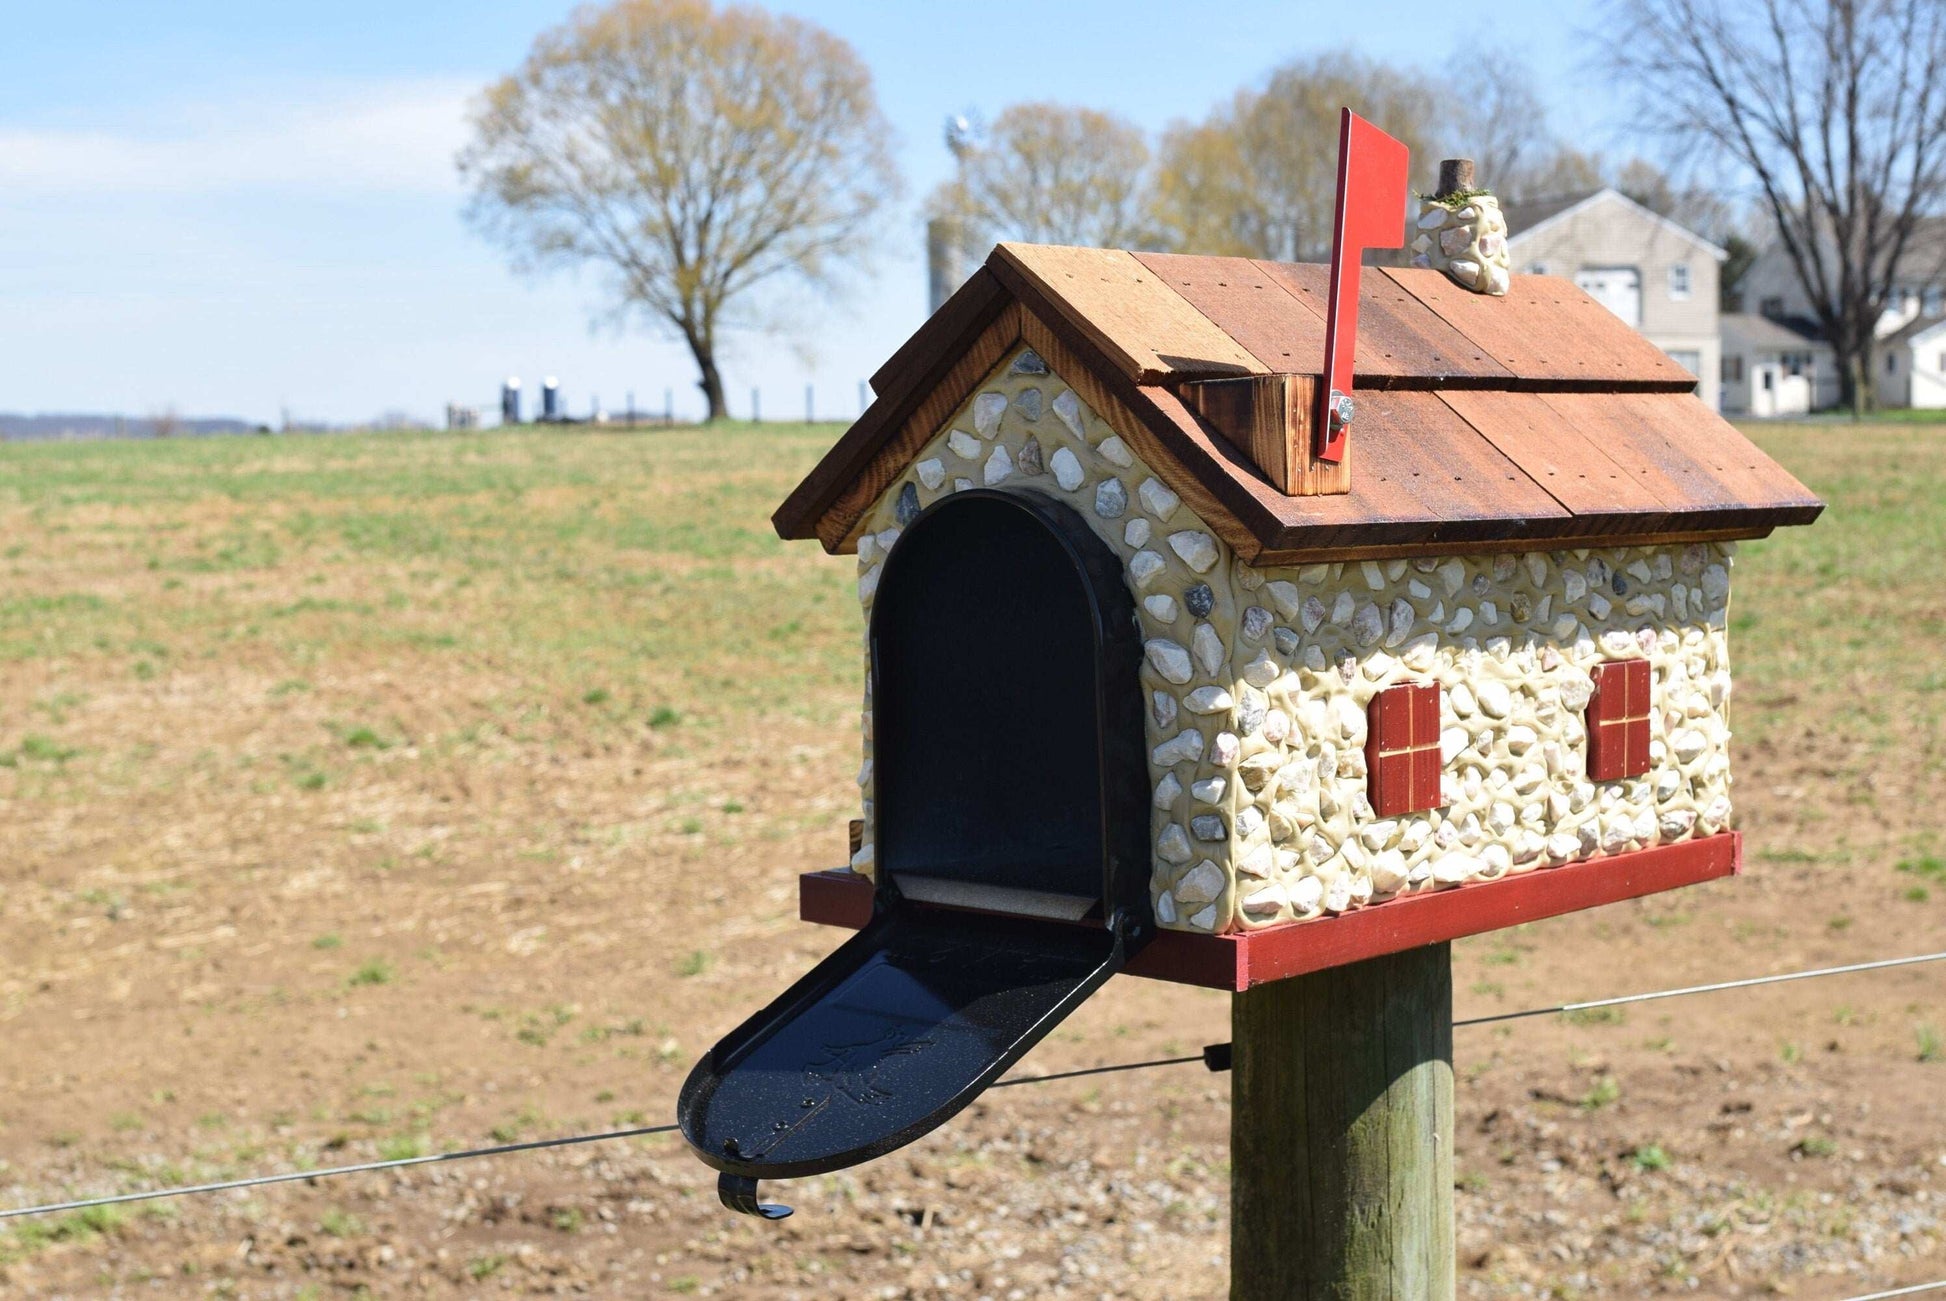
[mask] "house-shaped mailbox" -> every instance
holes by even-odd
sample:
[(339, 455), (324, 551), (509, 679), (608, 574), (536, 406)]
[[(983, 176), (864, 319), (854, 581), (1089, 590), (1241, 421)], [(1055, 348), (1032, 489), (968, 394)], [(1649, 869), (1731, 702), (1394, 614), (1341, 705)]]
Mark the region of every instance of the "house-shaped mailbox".
[(1519, 275), (1499, 298), (1472, 293), (1438, 270), (1366, 268), (1358, 299), (1353, 418), (1341, 460), (1319, 461), (1314, 415), (1330, 288), (1328, 267), (1006, 243), (872, 378), (877, 399), (774, 515), (780, 534), (855, 555), (869, 627), (862, 826), (849, 867), (802, 878), (801, 914), (861, 932), (698, 1064), (680, 1103), (687, 1138), (749, 1210), (756, 1178), (818, 1173), (891, 1150), (951, 1116), (1116, 970), (1230, 989), (1734, 873), (1741, 863), (1731, 804), (1727, 612), (1736, 542), (1814, 519), (1822, 504), (1692, 393), (1695, 379), (1568, 281)]

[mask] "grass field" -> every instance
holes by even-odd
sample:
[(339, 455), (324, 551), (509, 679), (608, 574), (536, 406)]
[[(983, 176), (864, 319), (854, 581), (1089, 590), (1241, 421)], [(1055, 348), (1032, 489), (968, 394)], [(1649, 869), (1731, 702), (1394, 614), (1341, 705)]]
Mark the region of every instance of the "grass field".
[[(666, 1118), (689, 1060), (835, 940), (795, 921), (795, 872), (840, 861), (856, 794), (859, 619), (850, 562), (774, 538), (766, 516), (837, 431), (770, 424), (713, 431), (291, 437), (0, 446), (0, 1205)], [(586, 1290), (602, 1295), (1222, 1295), (1226, 1273), (1227, 1088), (1222, 1078), (1181, 1070), (1007, 1092), (895, 1160), (791, 1189), (803, 1213), (780, 1228), (729, 1221), (700, 1166), (666, 1139), (0, 1227), (0, 1293), (278, 1296)], [(1462, 1285), (1469, 1295), (1844, 1294), (1946, 1274), (1945, 975), (1924, 969), (1461, 1036)], [(1922, 425), (1766, 426), (1754, 435), (1831, 503), (1823, 521), (1743, 548), (1733, 609), (1739, 814), (1753, 858), (1747, 878), (1479, 939), (1456, 957), (1462, 1015), (1685, 981), (1937, 948), (1946, 916), (1945, 438)], [(1035, 1054), (1047, 1068), (1174, 1053), (1224, 1035), (1221, 996), (1123, 979)]]

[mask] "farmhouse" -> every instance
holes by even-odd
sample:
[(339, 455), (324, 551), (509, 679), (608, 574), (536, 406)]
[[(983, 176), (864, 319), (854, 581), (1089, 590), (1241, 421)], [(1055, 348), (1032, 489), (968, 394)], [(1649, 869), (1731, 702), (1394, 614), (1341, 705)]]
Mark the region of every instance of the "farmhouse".
[[(1387, 900), (1595, 862), (1624, 875), (1631, 861), (1684, 845), (1715, 875), (1732, 869), (1728, 607), (1737, 542), (1815, 518), (1821, 503), (1694, 395), (1695, 378), (1570, 281), (1518, 274), (1503, 298), (1470, 293), (1436, 270), (1369, 270), (1359, 305), (1354, 436), (1337, 485), (1294, 483), (1324, 332), (1327, 267), (1004, 244), (877, 374), (872, 406), (774, 515), (780, 533), (857, 555), (861, 601), (882, 600), (906, 533), (963, 494), (1028, 497), (1074, 521), (1114, 557), (1140, 626), (1145, 900), (1160, 931), (1232, 937), (1381, 908)], [(1003, 759), (1013, 778), (982, 814), (1020, 837), (1074, 787), (1053, 766), (1074, 760), (1035, 681), (1057, 654), (1035, 639), (979, 648), (1014, 691), (957, 712), (950, 654), (923, 687), (940, 704), (936, 742)], [(864, 701), (863, 832), (849, 871), (861, 883), (890, 870), (907, 896), (955, 902), (938, 862), (885, 853), (878, 796), (912, 765), (905, 736), (894, 773), (875, 766), (874, 700)], [(973, 903), (1034, 911), (1028, 894), (1077, 891), (1045, 864), (1032, 882), (994, 877)], [(922, 699), (902, 699), (899, 727), (924, 727)]]

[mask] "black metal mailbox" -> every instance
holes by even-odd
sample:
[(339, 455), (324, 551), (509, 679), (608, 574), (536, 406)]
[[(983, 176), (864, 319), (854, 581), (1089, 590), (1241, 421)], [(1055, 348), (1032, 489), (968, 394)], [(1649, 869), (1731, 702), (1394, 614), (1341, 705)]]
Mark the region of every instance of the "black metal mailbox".
[(677, 1104), (683, 1133), (699, 1157), (721, 1173), (718, 1193), (729, 1208), (776, 1218), (790, 1211), (756, 1201), (756, 1180), (826, 1173), (888, 1153), (939, 1126), (969, 1103), (1115, 972), (1151, 935), (1139, 628), (1117, 557), (1070, 507), (1038, 494), (966, 490), (943, 499), (914, 519), (885, 560), (870, 619), (877, 881), (873, 922), (704, 1055), (687, 1079)]

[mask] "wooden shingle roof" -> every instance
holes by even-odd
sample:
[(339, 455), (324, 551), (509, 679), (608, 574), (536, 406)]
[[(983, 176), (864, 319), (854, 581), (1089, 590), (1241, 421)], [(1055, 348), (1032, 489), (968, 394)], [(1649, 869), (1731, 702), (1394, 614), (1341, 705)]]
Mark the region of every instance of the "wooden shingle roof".
[(1317, 373), (1322, 363), (1328, 268), (1244, 259), (1006, 244), (871, 378), (876, 400), (772, 516), (779, 533), (847, 552), (863, 512), (1006, 355), (1023, 343), (1033, 347), (1242, 558), (1264, 564), (1441, 551), (1530, 549), (1765, 535), (1776, 526), (1811, 522), (1823, 503), (1692, 394), (1695, 378), (1571, 283), (1552, 277), (1517, 275), (1506, 298), (1475, 296), (1435, 271), (1369, 268), (1362, 281), (1354, 386), (1358, 397), (1349, 494), (1288, 497), (1184, 404), (1176, 389), (1186, 381), (1264, 373)]

